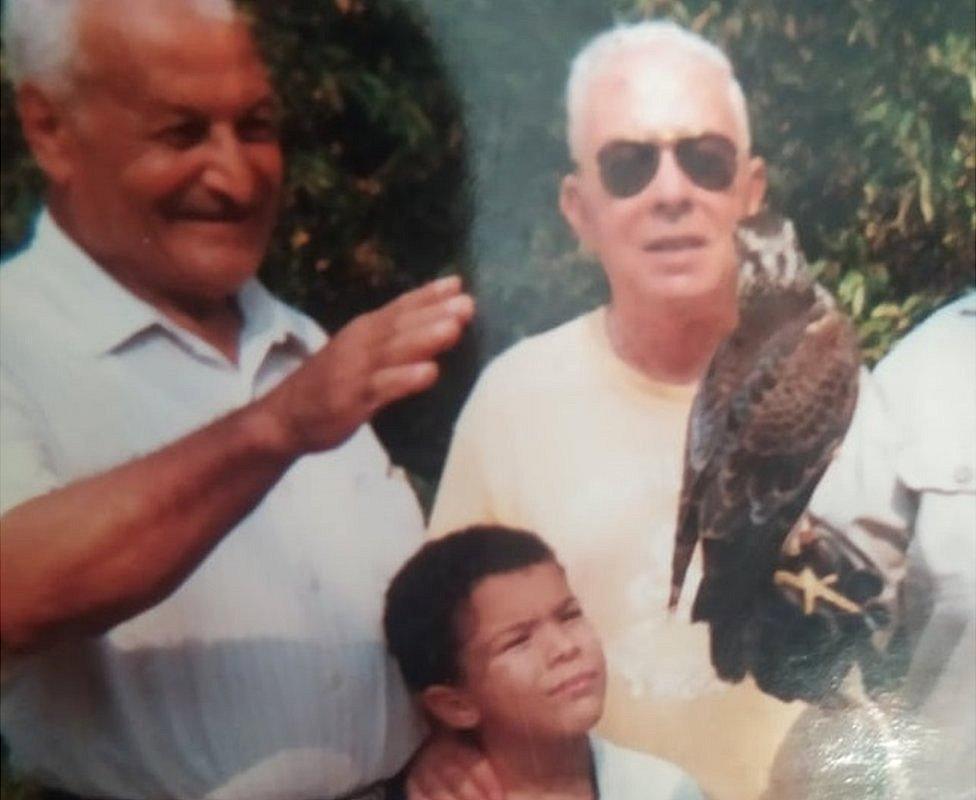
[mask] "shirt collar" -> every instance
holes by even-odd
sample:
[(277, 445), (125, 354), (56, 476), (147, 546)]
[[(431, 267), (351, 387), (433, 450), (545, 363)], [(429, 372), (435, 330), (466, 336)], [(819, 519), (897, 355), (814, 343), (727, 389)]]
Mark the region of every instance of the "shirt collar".
[[(104, 355), (120, 347), (137, 335), (154, 327), (166, 331), (187, 344), (196, 337), (176, 325), (153, 306), (130, 292), (103, 269), (59, 227), (48, 210), (44, 209), (38, 217), (31, 246), (51, 278), (48, 289), (62, 314), (74, 320), (78, 346), (95, 355)], [(258, 347), (265, 353), (276, 344), (295, 343), (308, 355), (321, 344), (322, 334), (310, 320), (279, 302), (255, 279), (250, 279), (238, 291), (238, 301), (244, 322), (241, 335), (241, 352)], [(195, 350), (210, 348), (197, 340)]]
[(242, 365), (253, 351), (259, 350), (254, 356), (259, 362), (270, 348), (279, 345), (296, 345), (304, 355), (309, 355), (323, 344), (325, 338), (321, 330), (312, 320), (278, 300), (256, 279), (251, 279), (242, 286), (237, 297), (244, 324), (241, 333), (239, 358)]
[(970, 317), (976, 315), (976, 287), (971, 286), (966, 289), (964, 294), (953, 303), (954, 307), (960, 315)]
[(61, 315), (74, 320), (73, 328), (77, 333), (74, 344), (93, 354), (105, 353), (161, 320), (161, 315), (152, 306), (133, 295), (106, 272), (59, 227), (48, 210), (43, 209), (35, 226), (31, 250), (38, 258), (40, 267), (48, 276), (47, 294), (56, 304)]

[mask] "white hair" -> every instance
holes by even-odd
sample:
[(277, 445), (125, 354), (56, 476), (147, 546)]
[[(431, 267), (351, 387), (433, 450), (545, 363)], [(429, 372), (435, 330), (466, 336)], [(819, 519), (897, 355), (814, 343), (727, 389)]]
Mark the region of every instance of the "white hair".
[[(91, 0), (4, 0), (2, 23), (5, 71), (13, 84), (18, 87), (27, 79), (49, 89), (64, 91), (70, 88), (78, 58), (78, 23), (82, 10)], [(201, 14), (222, 19), (232, 19), (237, 13), (231, 0), (182, 0), (193, 10)]]
[(598, 34), (586, 43), (572, 61), (566, 88), (567, 141), (573, 160), (579, 160), (581, 145), (581, 131), (588, 91), (595, 79), (625, 53), (659, 50), (677, 51), (696, 59), (708, 62), (719, 68), (728, 79), (730, 101), (746, 153), (750, 148), (750, 129), (745, 97), (730, 61), (724, 52), (703, 37), (670, 21), (646, 20), (637, 23), (620, 25)]

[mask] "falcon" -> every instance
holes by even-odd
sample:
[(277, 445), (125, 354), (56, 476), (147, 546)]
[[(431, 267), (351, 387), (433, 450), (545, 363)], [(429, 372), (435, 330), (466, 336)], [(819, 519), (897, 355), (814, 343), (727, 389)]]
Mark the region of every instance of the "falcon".
[(737, 233), (741, 259), (738, 326), (716, 351), (694, 398), (687, 430), (684, 473), (673, 554), (670, 608), (675, 609), (691, 556), (700, 539), (703, 551), (703, 576), (692, 609), (692, 620), (710, 623), (711, 660), (720, 678), (736, 682), (749, 670), (759, 644), (754, 622), (764, 595), (770, 591), (783, 542), (808, 505), (809, 499), (849, 426), (856, 400), (860, 359), (855, 330), (829, 294), (811, 278), (790, 221), (767, 214), (745, 221)]

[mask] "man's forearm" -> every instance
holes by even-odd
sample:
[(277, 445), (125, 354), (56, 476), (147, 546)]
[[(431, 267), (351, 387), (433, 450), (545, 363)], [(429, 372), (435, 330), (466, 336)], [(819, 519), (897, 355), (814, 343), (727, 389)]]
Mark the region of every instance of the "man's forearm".
[(255, 506), (296, 458), (303, 454), (337, 448), (386, 404), (428, 388), (438, 377), (435, 356), (455, 343), (475, 309), (456, 278), (445, 278), (407, 293), (378, 310), (360, 316), (336, 334), (329, 343), (262, 399), (150, 455), (21, 504), (0, 518), (0, 639), (6, 652), (30, 651), (60, 637), (102, 631), (158, 602), (176, 587), (229, 531)]
[(287, 439), (265, 401), (259, 401), (144, 457), (25, 502), (0, 518), (0, 639), (6, 652), (31, 651), (63, 636), (100, 632), (158, 602), (176, 588), (206, 555), (264, 496), (300, 453)]

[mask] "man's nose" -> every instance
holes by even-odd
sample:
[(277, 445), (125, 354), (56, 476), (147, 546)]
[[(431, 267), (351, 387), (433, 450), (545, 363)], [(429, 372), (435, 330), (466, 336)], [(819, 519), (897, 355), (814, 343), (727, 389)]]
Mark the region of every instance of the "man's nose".
[(671, 222), (691, 211), (693, 186), (690, 180), (678, 163), (673, 148), (664, 148), (656, 174), (645, 191), (653, 212), (666, 218)]
[(245, 146), (232, 125), (219, 125), (214, 127), (207, 150), (207, 160), (203, 175), (203, 183), (210, 190), (220, 194), (239, 205), (246, 205), (252, 202), (256, 189), (257, 181), (254, 169), (248, 159)]

